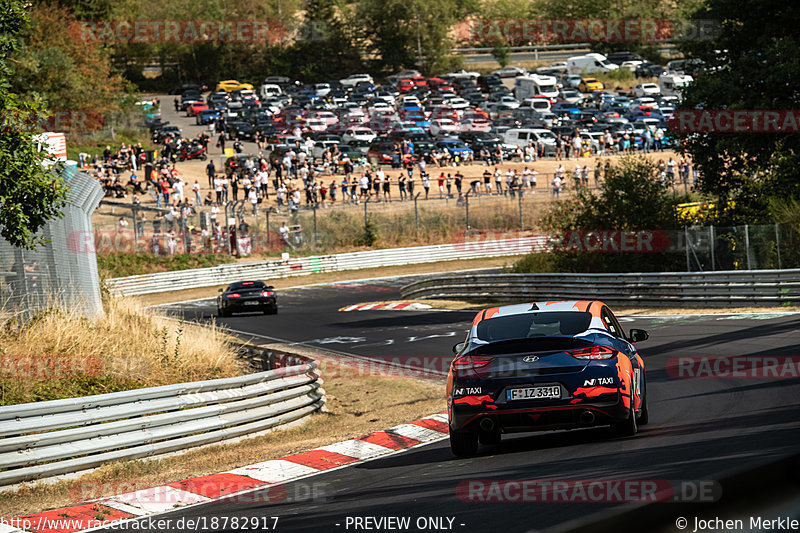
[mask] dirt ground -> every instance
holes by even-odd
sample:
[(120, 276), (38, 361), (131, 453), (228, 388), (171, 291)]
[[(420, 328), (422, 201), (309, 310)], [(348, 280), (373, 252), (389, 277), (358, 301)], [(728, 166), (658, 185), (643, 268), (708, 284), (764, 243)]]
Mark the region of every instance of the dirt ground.
[[(551, 203), (554, 199), (551, 193), (551, 182), (557, 165), (563, 164), (568, 186), (564, 188), (560, 198), (568, 198), (574, 195), (571, 185), (573, 172), (576, 166), (589, 166), (590, 188), (598, 187), (594, 179), (594, 167), (607, 161), (614, 165), (620, 156), (606, 156), (574, 158), (558, 160), (548, 158), (529, 163), (516, 161), (503, 163), (496, 166), (503, 172), (510, 169), (520, 172), (526, 167), (537, 170), (538, 174), (536, 187), (525, 192), (529, 199), (539, 206)], [(424, 207), (455, 207), (453, 199), (440, 198), (437, 182), (440, 173), (453, 174), (460, 170), (465, 177), (463, 191), (469, 190), (469, 182), (480, 177), (488, 167), (481, 162), (454, 167), (441, 167), (429, 166), (427, 171), (431, 178), (431, 187), (428, 201), (420, 198)], [(181, 177), (187, 183), (185, 190), (187, 197), (193, 198), (191, 187), (197, 180), (203, 199), (210, 190), (205, 169), (207, 162), (195, 160), (176, 163), (176, 167)], [(370, 201), (370, 210), (378, 209), (386, 214), (413, 209), (413, 202), (400, 200), (397, 179), (402, 171), (384, 167), (387, 176), (391, 178), (391, 201)], [(95, 228), (113, 229), (121, 216), (130, 215), (130, 211), (122, 207), (104, 204), (92, 215)], [(480, 203), (495, 202), (502, 208), (508, 200), (502, 196), (479, 195)], [(662, 159), (666, 161), (671, 157), (679, 161), (680, 157), (673, 151), (656, 152), (649, 156), (655, 161)], [(271, 182), (269, 186), (270, 197), (261, 206), (261, 213), (269, 206), (277, 207), (277, 202)], [(363, 209), (363, 205), (342, 202), (340, 193), (335, 209)], [(218, 173), (221, 166), (221, 150), (210, 144), (211, 158), (216, 162)], [(149, 193), (138, 197), (143, 205), (155, 207), (155, 200)], [(343, 175), (323, 175), (322, 181), (328, 185), (334, 180), (339, 184)], [(415, 181), (415, 192), (425, 192), (417, 173)], [(113, 200), (127, 204), (131, 199), (130, 194), (126, 199)], [(318, 215), (325, 216), (327, 210), (321, 209)], [(276, 224), (283, 218), (277, 215)], [(331, 207), (329, 200), (326, 207)]]

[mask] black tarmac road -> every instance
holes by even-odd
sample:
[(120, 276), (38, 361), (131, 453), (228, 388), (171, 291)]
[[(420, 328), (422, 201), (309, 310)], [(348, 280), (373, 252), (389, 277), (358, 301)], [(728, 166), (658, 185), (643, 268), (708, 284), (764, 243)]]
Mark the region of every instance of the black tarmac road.
[[(598, 501), (570, 492), (562, 502), (480, 502), (481, 489), (470, 493), (458, 488), (488, 486), (485, 480), (651, 480), (679, 488), (682, 482), (711, 482), (728, 473), (800, 452), (800, 376), (796, 375), (800, 352), (800, 314), (778, 313), (767, 315), (714, 315), (675, 317), (620, 317), (625, 328), (636, 327), (650, 330), (650, 339), (637, 346), (645, 361), (650, 421), (635, 438), (614, 439), (603, 428), (504, 436), (502, 443), (469, 460), (452, 457), (447, 439), (406, 452), (318, 475), (309, 480), (326, 489), (309, 501), (275, 503), (211, 503), (170, 513), (170, 517), (278, 516), (277, 531), (425, 531), (512, 532), (550, 529), (584, 516), (603, 512), (621, 503)], [(396, 298), (407, 278), (365, 281), (281, 291), (278, 316), (242, 315), (220, 321), (257, 342), (294, 342), (367, 357), (408, 356), (449, 356), (452, 345), (462, 339), (475, 313), (450, 311), (373, 311), (337, 312), (340, 307), (356, 303)], [(755, 358), (794, 356), (794, 372), (781, 360), (780, 377), (686, 377), (692, 373), (724, 374), (727, 366), (677, 366), (677, 357), (738, 356)], [(190, 319), (205, 320), (214, 315), (214, 301), (205, 300), (172, 307)], [(355, 520), (370, 517), (398, 517), (411, 519), (407, 529), (379, 527), (393, 524)], [(519, 496), (515, 491), (498, 498)], [(765, 488), (753, 486), (754, 495)], [(630, 531), (640, 531), (633, 523)]]

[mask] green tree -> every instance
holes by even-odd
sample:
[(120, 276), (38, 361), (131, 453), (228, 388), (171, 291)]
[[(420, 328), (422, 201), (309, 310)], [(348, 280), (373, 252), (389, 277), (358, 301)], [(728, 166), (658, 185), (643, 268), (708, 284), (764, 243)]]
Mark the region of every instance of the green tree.
[(510, 61), (509, 51), (507, 46), (502, 42), (498, 42), (493, 45), (492, 51), (492, 55), (501, 67), (504, 67), (508, 65)]
[[(686, 90), (681, 107), (687, 109), (797, 110), (800, 103), (800, 60), (800, 39), (796, 26), (800, 18), (800, 3), (774, 0), (710, 0), (694, 13), (694, 18), (720, 21), (718, 35), (712, 40), (701, 40), (682, 43), (681, 48), (687, 56), (703, 60), (705, 67)], [(700, 170), (700, 190), (720, 197), (726, 209), (724, 218), (730, 223), (753, 222), (767, 219), (767, 204), (770, 197), (800, 196), (800, 181), (797, 177), (797, 169), (800, 165), (800, 135), (775, 133), (711, 133), (682, 134), (683, 147)]]
[(5, 119), (4, 126), (0, 131), (0, 234), (13, 245), (32, 248), (42, 240), (34, 235), (50, 219), (59, 215), (66, 199), (66, 187), (62, 179), (55, 172), (46, 170), (41, 164), (41, 158), (34, 140), (34, 130), (27, 125), (39, 122), (44, 114), (41, 102), (23, 102), (19, 96), (11, 91), (9, 80), (11, 74), (10, 59), (20, 45), (20, 36), (28, 28), (29, 18), (25, 2), (18, 0), (7, 0), (0, 5), (0, 109)]
[(476, 10), (477, 6), (474, 0), (361, 0), (359, 4), (359, 16), (366, 33), (367, 41), (379, 57), (377, 63), (378, 69), (395, 70), (414, 67), (427, 74), (452, 67), (459, 59), (453, 57), (450, 51), (452, 47), (451, 29), (454, 24)]
[(112, 68), (107, 51), (98, 43), (87, 42), (81, 39), (75, 25), (76, 19), (68, 9), (50, 4), (35, 4), (31, 11), (31, 25), (23, 35), (23, 41), (13, 58), (12, 90), (22, 95), (37, 95), (47, 103), (48, 109), (55, 111), (90, 111), (94, 114), (106, 115), (120, 110), (128, 88), (121, 75)]
[(294, 72), (294, 76), (307, 82), (317, 82), (341, 78), (364, 69), (360, 48), (361, 37), (360, 32), (361, 26), (355, 18), (355, 10), (344, 2), (333, 0), (309, 0), (306, 5), (304, 18), (294, 42), (285, 51), (286, 61)]
[[(599, 191), (595, 192), (582, 188), (578, 191), (576, 198), (558, 202), (546, 213), (541, 222), (544, 229), (557, 233), (570, 230), (662, 230), (677, 229), (680, 225), (674, 206), (683, 200), (662, 183), (660, 173), (655, 163), (644, 156), (625, 156), (616, 165), (610, 168)], [(549, 268), (556, 271), (577, 272), (613, 272), (670, 270), (684, 265), (685, 257), (682, 253), (591, 253), (558, 252), (551, 254)], [(540, 265), (541, 261), (530, 259), (522, 264)]]

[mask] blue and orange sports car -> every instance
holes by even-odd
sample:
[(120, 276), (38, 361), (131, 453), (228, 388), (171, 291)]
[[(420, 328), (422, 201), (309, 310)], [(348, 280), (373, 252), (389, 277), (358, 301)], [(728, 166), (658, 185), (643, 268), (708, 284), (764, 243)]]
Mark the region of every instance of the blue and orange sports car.
[(465, 342), (453, 346), (456, 356), (451, 363), (447, 382), (447, 399), (450, 422), (450, 442), (453, 453), (459, 457), (477, 454), (479, 444), (489, 445), (499, 443), (503, 433), (609, 425), (620, 436), (636, 435), (639, 426), (648, 422), (644, 363), (632, 343), (648, 339), (648, 332), (633, 328), (626, 335), (617, 319), (607, 305), (599, 301), (551, 301), (502, 306), (482, 310), (476, 315)]

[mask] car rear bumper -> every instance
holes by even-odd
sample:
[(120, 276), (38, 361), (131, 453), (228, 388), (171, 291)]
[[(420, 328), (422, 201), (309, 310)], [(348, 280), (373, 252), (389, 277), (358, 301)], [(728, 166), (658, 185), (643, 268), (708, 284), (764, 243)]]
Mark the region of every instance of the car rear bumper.
[(234, 313), (235, 312), (252, 312), (263, 311), (267, 309), (271, 309), (277, 307), (277, 302), (275, 298), (260, 298), (256, 299), (244, 299), (240, 301), (233, 302), (227, 301), (222, 303), (222, 310)]
[(614, 422), (628, 418), (630, 410), (623, 398), (623, 391), (617, 390), (616, 394), (605, 394), (600, 398), (571, 402), (575, 399), (555, 400), (533, 400), (510, 404), (494, 403), (489, 400), (479, 405), (458, 404), (449, 399), (448, 406), (451, 431), (462, 430), (478, 430), (483, 420), (488, 420), (492, 423), (483, 422), (484, 426), (488, 425), (505, 433), (608, 425)]

